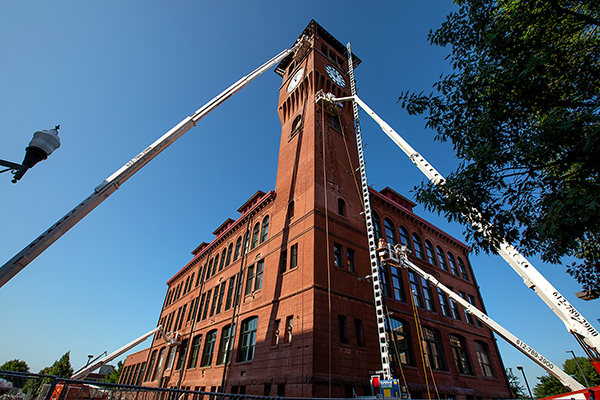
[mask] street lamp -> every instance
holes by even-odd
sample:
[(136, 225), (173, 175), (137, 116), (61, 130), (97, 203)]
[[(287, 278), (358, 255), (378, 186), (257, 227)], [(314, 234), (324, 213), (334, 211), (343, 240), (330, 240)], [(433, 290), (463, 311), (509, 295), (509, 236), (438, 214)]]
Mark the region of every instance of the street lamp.
[(58, 136), (58, 130), (61, 125), (57, 125), (54, 129), (38, 131), (35, 132), (31, 141), (26, 149), (26, 153), (22, 164), (19, 164), (3, 160), (0, 160), (0, 166), (8, 167), (7, 169), (0, 171), (0, 173), (8, 171), (15, 171), (11, 183), (17, 183), (29, 169), (39, 162), (46, 159), (54, 151), (60, 146), (60, 140)]
[(573, 350), (565, 351), (568, 353), (570, 352), (573, 356), (582, 376), (583, 376), (584, 382), (585, 380), (586, 387), (590, 388), (590, 385), (580, 365), (576, 356), (575, 355)]
[(525, 381), (527, 389), (528, 389), (529, 395), (532, 400), (533, 400), (533, 397), (527, 380), (522, 366), (517, 366), (516, 368), (521, 371)]

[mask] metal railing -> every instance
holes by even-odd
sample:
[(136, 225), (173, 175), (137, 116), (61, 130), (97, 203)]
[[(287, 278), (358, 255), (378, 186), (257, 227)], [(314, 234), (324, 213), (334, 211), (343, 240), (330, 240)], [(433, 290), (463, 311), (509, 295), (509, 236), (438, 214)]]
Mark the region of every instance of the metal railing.
[(209, 392), (124, 385), (95, 381), (74, 380), (45, 375), (7, 371), (0, 371), (0, 378), (11, 383), (12, 388), (0, 386), (0, 400), (7, 400), (282, 400), (282, 397), (257, 396), (251, 395)]

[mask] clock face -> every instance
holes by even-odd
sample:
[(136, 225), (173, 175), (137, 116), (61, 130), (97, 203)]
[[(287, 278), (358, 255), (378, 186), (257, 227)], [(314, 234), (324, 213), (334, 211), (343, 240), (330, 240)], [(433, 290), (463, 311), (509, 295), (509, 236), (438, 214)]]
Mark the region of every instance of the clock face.
[(341, 87), (346, 87), (346, 83), (344, 78), (342, 74), (336, 69), (331, 65), (326, 65), (325, 67), (326, 71), (330, 77), (335, 83)]
[(294, 75), (291, 79), (288, 85), (287, 89), (287, 93), (291, 93), (297, 86), (300, 82), (303, 76), (304, 70), (304, 68), (300, 68)]

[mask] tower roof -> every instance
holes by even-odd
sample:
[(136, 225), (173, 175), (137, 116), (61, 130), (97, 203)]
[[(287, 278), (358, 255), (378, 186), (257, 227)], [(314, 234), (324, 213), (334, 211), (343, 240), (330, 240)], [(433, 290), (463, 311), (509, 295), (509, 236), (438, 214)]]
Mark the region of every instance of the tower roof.
[[(347, 48), (321, 26), (313, 19), (310, 22), (299, 37), (300, 38), (304, 35), (311, 37), (315, 35), (323, 39), (335, 50), (347, 59), (348, 55)], [(293, 54), (290, 54), (282, 60), (275, 70), (278, 75), (283, 76), (284, 72), (293, 59)], [(353, 66), (356, 67), (362, 62), (353, 52), (352, 56), (353, 62)]]

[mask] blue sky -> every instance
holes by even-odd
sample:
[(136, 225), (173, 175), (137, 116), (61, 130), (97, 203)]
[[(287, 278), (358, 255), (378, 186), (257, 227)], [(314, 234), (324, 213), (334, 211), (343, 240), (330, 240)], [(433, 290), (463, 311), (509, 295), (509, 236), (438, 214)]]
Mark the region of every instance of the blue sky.
[[(100, 183), (173, 126), (239, 79), (284, 49), (290, 47), (312, 18), (343, 43), (350, 41), (354, 52), (364, 61), (355, 71), (360, 97), (445, 175), (457, 164), (449, 145), (435, 142), (420, 117), (409, 117), (396, 103), (401, 90), (428, 90), (443, 71), (448, 71), (447, 50), (429, 46), (426, 33), (438, 26), (453, 7), (450, 1), (168, 1), (58, 1), (0, 0), (0, 158), (20, 163), (33, 131), (61, 125), (62, 146), (50, 158), (29, 171), (18, 185), (10, 184), (10, 173), (0, 174), (0, 262), (4, 263), (85, 198)], [(113, 351), (155, 327), (167, 287), (165, 282), (192, 258), (190, 253), (200, 242), (213, 240), (212, 231), (228, 218), (238, 218), (237, 210), (255, 191), (274, 189), (280, 126), (275, 109), (281, 78), (269, 70), (216, 110), (153, 161), (0, 290), (0, 363), (15, 358), (24, 359), (35, 373), (69, 351), (75, 369), (87, 362), (87, 355)], [(562, 323), (499, 257), (480, 255), (471, 259), (489, 315), (559, 366), (572, 350), (582, 357), (583, 353)], [(378, 191), (388, 186), (412, 199), (412, 189), (425, 178), (364, 113), (361, 121), (369, 181)], [(599, 303), (582, 301), (573, 294), (581, 289), (560, 267), (532, 262), (598, 329)], [(501, 339), (497, 339), (506, 367), (524, 366), (530, 383), (545, 372)], [(417, 207), (415, 211), (460, 240), (463, 229)]]

